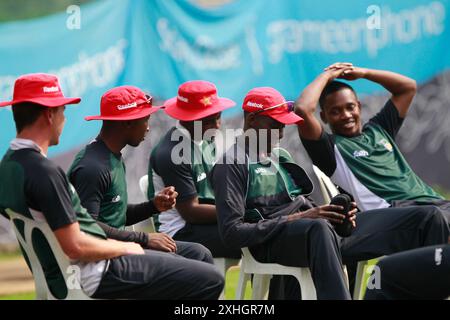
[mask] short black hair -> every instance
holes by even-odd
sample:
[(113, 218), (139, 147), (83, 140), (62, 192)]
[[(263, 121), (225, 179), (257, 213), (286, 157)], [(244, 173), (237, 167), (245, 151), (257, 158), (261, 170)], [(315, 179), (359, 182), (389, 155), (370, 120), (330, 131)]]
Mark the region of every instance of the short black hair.
[(29, 102), (23, 102), (12, 105), (13, 118), (14, 118), (17, 133), (20, 133), (24, 128), (33, 124), (47, 107), (35, 103)]
[(355, 95), (356, 97), (356, 93), (352, 86), (346, 83), (339, 81), (334, 80), (332, 81), (326, 85), (321, 94), (319, 100), (319, 104), (322, 110), (323, 110), (324, 103), (327, 96), (331, 94), (340, 90), (347, 89), (351, 90)]

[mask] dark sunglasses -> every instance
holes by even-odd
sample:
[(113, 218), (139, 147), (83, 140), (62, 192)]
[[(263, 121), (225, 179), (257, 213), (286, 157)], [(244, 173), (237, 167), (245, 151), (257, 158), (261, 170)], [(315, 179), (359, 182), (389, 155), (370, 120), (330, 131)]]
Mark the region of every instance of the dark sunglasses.
[(145, 96), (147, 100), (145, 101), (147, 102), (143, 102), (151, 105), (152, 105), (152, 101), (153, 97), (147, 94)]
[(295, 103), (294, 101), (287, 101), (280, 104), (263, 109), (252, 112), (250, 113), (256, 115), (263, 112), (277, 108), (282, 106), (287, 105), (287, 110), (288, 112), (292, 112), (294, 111), (294, 107)]

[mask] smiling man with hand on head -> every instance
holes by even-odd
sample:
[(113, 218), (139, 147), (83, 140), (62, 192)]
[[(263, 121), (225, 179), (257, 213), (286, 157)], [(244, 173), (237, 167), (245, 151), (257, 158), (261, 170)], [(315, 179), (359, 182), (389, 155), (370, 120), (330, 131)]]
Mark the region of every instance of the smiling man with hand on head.
[[(359, 208), (365, 210), (393, 207), (403, 207), (413, 205), (429, 205), (438, 206), (448, 221), (450, 216), (450, 203), (419, 178), (409, 166), (395, 142), (396, 135), (399, 131), (416, 92), (416, 84), (414, 80), (394, 72), (356, 67), (349, 63), (336, 63), (326, 68), (312, 83), (305, 88), (296, 104), (296, 112), (304, 118), (305, 122), (298, 126), (301, 140), (314, 164), (327, 174), (338, 185), (353, 196)], [(361, 104), (353, 88), (346, 83), (334, 80), (338, 78), (348, 80), (366, 79), (381, 85), (390, 92), (391, 96), (381, 110), (364, 125), (361, 121)], [(320, 117), (324, 123), (329, 125), (332, 135), (326, 132), (314, 114), (318, 103), (321, 108)]]

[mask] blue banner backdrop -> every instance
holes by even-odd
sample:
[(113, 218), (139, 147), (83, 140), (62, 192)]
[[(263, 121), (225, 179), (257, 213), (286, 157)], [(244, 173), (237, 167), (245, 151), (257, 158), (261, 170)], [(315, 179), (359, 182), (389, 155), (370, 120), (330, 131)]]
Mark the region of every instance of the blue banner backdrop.
[[(209, 80), (217, 84), (220, 95), (234, 99), (239, 105), (248, 90), (256, 86), (274, 86), (288, 98), (295, 98), (304, 86), (308, 83), (328, 65), (336, 61), (350, 61), (357, 65), (396, 71), (411, 77), (422, 83), (447, 69), (450, 64), (450, 37), (449, 0), (429, 2), (425, 0), (377, 1), (377, 6), (372, 6), (373, 0), (353, 1), (349, 4), (338, 4), (334, 1), (258, 0), (239, 0), (215, 9), (202, 9), (187, 0), (168, 1), (164, 0), (104, 0), (81, 7), (81, 28), (72, 30), (65, 25), (71, 14), (63, 13), (35, 20), (0, 24), (0, 100), (10, 99), (15, 78), (24, 73), (47, 72), (59, 75), (66, 95), (83, 97), (81, 105), (67, 109), (68, 121), (59, 146), (53, 150), (53, 155), (70, 150), (87, 142), (99, 130), (99, 123), (88, 123), (83, 120), (84, 115), (98, 114), (100, 97), (105, 90), (118, 85), (127, 84), (140, 86), (158, 98), (165, 99), (176, 95), (177, 86), (186, 80), (199, 79)], [(4, 153), (14, 135), (14, 128), (9, 108), (1, 108), (0, 113), (1, 132), (0, 139), (0, 153)], [(354, 84), (358, 91), (370, 94), (381, 88), (364, 80)], [(240, 112), (237, 106), (226, 114), (230, 115)]]

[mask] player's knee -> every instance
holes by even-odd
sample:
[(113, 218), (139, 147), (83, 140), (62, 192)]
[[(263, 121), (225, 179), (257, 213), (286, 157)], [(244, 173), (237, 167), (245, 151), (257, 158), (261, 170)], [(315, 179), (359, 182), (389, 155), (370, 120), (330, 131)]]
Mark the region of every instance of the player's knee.
[(202, 245), (203, 244), (195, 243), (191, 243), (191, 248), (195, 256), (195, 260), (197, 260), (213, 264), (214, 262), (212, 254), (209, 249)]
[(333, 230), (332, 227), (327, 220), (323, 219), (313, 219), (312, 222), (311, 229), (313, 233), (319, 234), (323, 236), (330, 236), (333, 234)]
[(421, 215), (422, 214), (428, 218), (430, 220), (434, 221), (434, 223), (441, 224), (448, 224), (443, 211), (438, 207), (436, 206), (430, 205), (428, 206), (420, 206)]
[(203, 281), (201, 282), (204, 287), (204, 289), (208, 294), (209, 298), (214, 299), (218, 299), (220, 295), (224, 288), (225, 282), (224, 276), (221, 273), (216, 267), (212, 266), (206, 270), (202, 270), (202, 275)]

